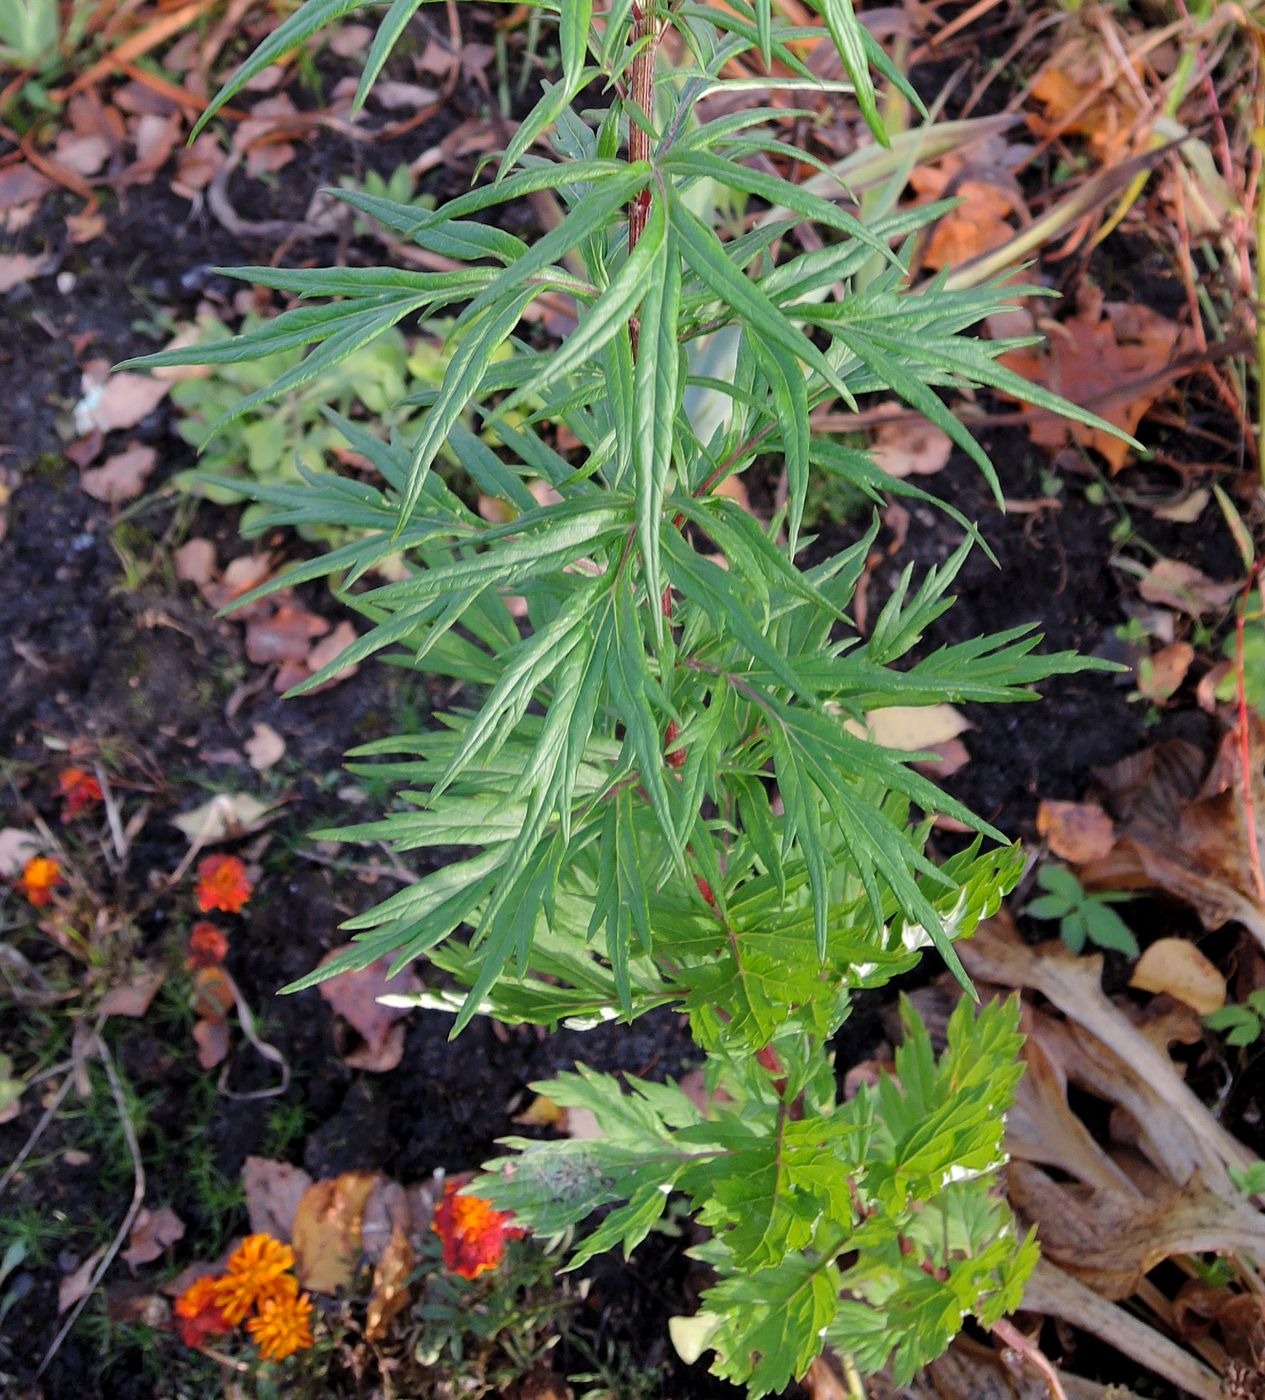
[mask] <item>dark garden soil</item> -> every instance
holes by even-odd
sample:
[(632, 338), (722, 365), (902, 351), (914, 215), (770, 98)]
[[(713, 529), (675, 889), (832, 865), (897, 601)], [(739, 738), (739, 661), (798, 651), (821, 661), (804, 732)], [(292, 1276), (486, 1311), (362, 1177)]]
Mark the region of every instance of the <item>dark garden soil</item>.
[[(288, 746), (270, 793), (288, 804), (261, 859), (266, 873), (233, 938), (228, 967), (271, 1040), (296, 1071), (283, 1099), (209, 1098), (179, 1003), (162, 999), (144, 1021), (111, 1021), (108, 1037), (122, 1074), (142, 1103), (148, 1199), (169, 1202), (187, 1226), (182, 1263), (243, 1226), (243, 1215), (214, 1219), (189, 1171), (191, 1123), (226, 1181), (236, 1181), (247, 1155), (287, 1156), (318, 1178), (367, 1167), (406, 1182), (478, 1166), (529, 1098), (528, 1085), (576, 1062), (660, 1079), (691, 1064), (685, 1028), (669, 1014), (621, 1027), (547, 1037), (477, 1021), (453, 1044), (445, 1014), (413, 1013), (401, 1067), (382, 1076), (347, 1069), (331, 1010), (315, 991), (282, 998), (276, 992), (345, 940), (337, 925), (389, 889), (317, 860), (304, 832), (345, 813), (338, 767), (346, 749), (392, 730), (402, 713), (425, 718), (434, 697), (412, 673), (377, 664), (309, 699), (283, 703), (244, 654), (240, 627), (216, 618), (171, 568), (171, 548), (193, 534), (215, 540), (222, 560), (242, 551), (233, 511), (157, 492), (120, 520), (81, 492), (54, 421), (78, 396), (84, 351), (114, 361), (155, 348), (157, 311), (184, 320), (210, 292), (228, 298), (234, 285), (209, 270), (215, 265), (268, 260), (273, 243), (239, 239), (156, 181), (109, 208), (105, 236), (58, 252), (61, 279), (43, 279), (2, 302), (0, 436), (20, 474), (0, 555), (0, 747), (8, 775), (3, 825), (23, 827), (56, 811), (53, 741), (95, 742), (152, 805), (120, 880), (138, 909), (134, 952), (178, 966), (182, 934), (149, 884), (178, 866), (188, 844), (169, 819), (215, 790), (259, 790), (259, 776), (244, 763), (216, 763), (212, 756), (239, 749), (258, 721), (274, 726)], [(1127, 622), (1131, 592), (1113, 562), (1123, 508), (1110, 497), (1095, 505), (1075, 478), (1041, 507), (1000, 513), (975, 468), (956, 458), (930, 485), (979, 526), (1001, 566), (977, 551), (960, 576), (957, 605), (935, 627), (924, 648), (1037, 620), (1050, 647), (1121, 659), (1115, 628)], [(1089, 672), (1045, 685), (1043, 704), (967, 708), (970, 761), (946, 786), (1009, 835), (1031, 838), (1037, 798), (1080, 798), (1096, 769), (1171, 734), (1210, 747), (1212, 722), (1188, 705), (1152, 726), (1121, 675)], [(10, 1192), (4, 1209), (68, 1220), (71, 1244), (24, 1267), (22, 1290), (0, 1325), (0, 1368), (29, 1380), (56, 1331), (56, 1285), (122, 1218), (133, 1183), (109, 1149), (110, 1125), (57, 1124)], [(701, 1397), (736, 1393), (676, 1361), (666, 1338), (666, 1317), (694, 1307), (685, 1240), (654, 1236), (630, 1264), (595, 1265), (586, 1307), (591, 1336), (621, 1343), (662, 1376), (661, 1395)], [(119, 1399), (176, 1393), (126, 1326), (76, 1330), (41, 1383), (46, 1397)], [(400, 147), (360, 147), (323, 134), (274, 179), (235, 191), (242, 218), (301, 218), (314, 189), (358, 161), (389, 174), (401, 158)], [(1133, 549), (1188, 561), (1216, 579), (1235, 577), (1238, 560), (1215, 505), (1184, 526), (1139, 515)], [(910, 506), (904, 540), (873, 569), (869, 608), (876, 610), (907, 562), (922, 570), (947, 558), (962, 536), (952, 520), (928, 507)], [(1045, 462), (1018, 425), (985, 434), (1007, 498), (1041, 501)], [(164, 403), (130, 435), (160, 452), (160, 480), (192, 462)], [(0, 1000), (0, 1041), (18, 1044), (44, 1033), (45, 1013)], [(482, 107), (473, 88), (407, 140), (413, 152)], [(867, 1056), (882, 1030), (870, 1007), (840, 1041), (841, 1069)], [(273, 1068), (242, 1048), (231, 1062), (227, 1085), (237, 1093), (270, 1084)], [(38, 1103), (0, 1129), (0, 1164), (11, 1161), (36, 1123)], [(101, 1151), (73, 1167), (58, 1155), (87, 1131)], [(340, 251), (331, 240), (291, 248), (290, 259), (319, 261)], [(63, 212), (55, 195), (41, 208), (42, 231), (55, 239)], [(1165, 485), (1160, 472), (1135, 468), (1128, 486), (1138, 493)], [(424, 188), (442, 196), (465, 172), (438, 170)], [(1131, 250), (1113, 239), (1097, 271), (1106, 281), (1111, 256), (1130, 265)], [(294, 1108), (300, 1130), (279, 1141), (278, 1108)], [(857, 524), (825, 529), (822, 548), (856, 536)], [(1207, 448), (1173, 441), (1166, 450), (1206, 461)], [(304, 604), (333, 618), (337, 609), (313, 589)], [(1166, 311), (1172, 287), (1155, 281), (1149, 298)], [(357, 1393), (347, 1377), (329, 1395)]]

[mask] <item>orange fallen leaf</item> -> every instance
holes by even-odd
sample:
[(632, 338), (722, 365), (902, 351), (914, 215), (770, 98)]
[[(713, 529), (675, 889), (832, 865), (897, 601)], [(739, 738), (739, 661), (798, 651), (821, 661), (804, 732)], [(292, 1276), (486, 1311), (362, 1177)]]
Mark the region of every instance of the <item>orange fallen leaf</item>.
[(292, 1224), (291, 1232), (296, 1261), (295, 1271), (302, 1287), (324, 1294), (333, 1294), (350, 1284), (361, 1252), (361, 1232), (364, 1209), (370, 1194), (382, 1178), (380, 1174), (362, 1171), (345, 1173), (336, 1178), (315, 1183), (302, 1196)]
[(1106, 812), (1095, 804), (1081, 804), (1063, 801), (1042, 800), (1039, 804), (1036, 823), (1038, 834), (1046, 839), (1052, 852), (1061, 858), (1079, 864), (1102, 858), (1110, 851), (1114, 843), (1114, 826)]
[(366, 1314), (366, 1338), (372, 1342), (381, 1341), (388, 1335), (391, 1322), (407, 1306), (410, 1299), (409, 1278), (414, 1264), (414, 1250), (405, 1230), (398, 1226), (393, 1230), (388, 1244), (374, 1271), (373, 1286)]
[[(1168, 385), (1160, 372), (1189, 344), (1189, 335), (1175, 323), (1143, 306), (1123, 303), (1104, 303), (1100, 308), (1092, 306), (1050, 329), (1046, 345), (1007, 352), (1000, 361), (1018, 374), (1092, 410), (1108, 422), (1132, 434)], [(1043, 409), (1024, 404), (1020, 407), (1027, 421), (1032, 442), (1055, 452), (1072, 440), (1101, 453), (1114, 475), (1126, 465), (1132, 451), (1127, 443), (1102, 430), (1065, 420)]]
[(1151, 655), (1139, 658), (1137, 666), (1137, 680), (1139, 693), (1145, 698), (1156, 703), (1170, 699), (1180, 687), (1194, 659), (1194, 648), (1186, 641), (1174, 641)]

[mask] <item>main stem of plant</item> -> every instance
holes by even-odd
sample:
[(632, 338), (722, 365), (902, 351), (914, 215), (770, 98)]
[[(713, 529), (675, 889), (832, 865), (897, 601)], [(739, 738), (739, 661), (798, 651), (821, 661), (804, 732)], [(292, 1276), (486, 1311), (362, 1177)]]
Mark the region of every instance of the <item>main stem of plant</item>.
[[(659, 32), (659, 26), (650, 12), (637, 0), (633, 0), (632, 8), (635, 55), (632, 62), (630, 96), (634, 108), (639, 109), (648, 121), (652, 118), (654, 107), (654, 80)], [(635, 247), (646, 225), (652, 196), (648, 186), (634, 199), (629, 211), (628, 242), (630, 254)], [(630, 117), (629, 138), (629, 157), (631, 162), (649, 161), (651, 157), (651, 140), (649, 131), (636, 120)]]

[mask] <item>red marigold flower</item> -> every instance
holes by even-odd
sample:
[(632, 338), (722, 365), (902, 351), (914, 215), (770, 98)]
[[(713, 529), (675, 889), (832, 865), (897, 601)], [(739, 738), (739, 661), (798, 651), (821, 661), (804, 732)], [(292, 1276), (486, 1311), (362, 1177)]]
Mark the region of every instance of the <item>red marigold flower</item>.
[(314, 1343), (311, 1327), (312, 1304), (308, 1294), (296, 1294), (289, 1296), (279, 1296), (265, 1299), (260, 1303), (258, 1314), (247, 1322), (247, 1329), (265, 1360), (281, 1361), (298, 1350), (311, 1347)]
[(192, 970), (216, 967), (224, 962), (229, 946), (228, 938), (219, 927), (207, 920), (196, 922), (190, 930), (186, 966)]
[(203, 858), (198, 867), (198, 882), (195, 891), (199, 908), (204, 912), (219, 910), (230, 913), (238, 913), (251, 897), (253, 887), (246, 875), (243, 862), (235, 856), (213, 855)]
[(267, 1301), (277, 1301), (292, 1293), (297, 1294), (297, 1283), (288, 1272), (295, 1265), (295, 1255), (291, 1248), (265, 1233), (247, 1236), (227, 1261), (226, 1274), (215, 1283), (214, 1299), (230, 1323), (237, 1324), (257, 1305)]
[(61, 820), (69, 821), (104, 799), (102, 789), (95, 775), (77, 767), (71, 767), (62, 771), (59, 777), (59, 787), (64, 800)]
[(513, 1218), (512, 1213), (496, 1211), (488, 1201), (478, 1197), (458, 1194), (460, 1182), (450, 1180), (446, 1185), (443, 1198), (434, 1215), (432, 1229), (442, 1240), (444, 1264), (452, 1271), (471, 1280), (483, 1272), (497, 1267), (504, 1257), (507, 1241), (523, 1237), (526, 1231), (508, 1224)]
[(16, 883), (18, 888), (23, 890), (29, 902), (36, 907), (43, 907), (51, 902), (53, 889), (63, 881), (60, 863), (52, 857), (36, 856), (26, 862), (21, 876)]
[(201, 1347), (207, 1336), (230, 1331), (230, 1324), (213, 1298), (218, 1278), (206, 1275), (195, 1280), (177, 1299), (174, 1306), (178, 1332), (185, 1345), (194, 1348)]

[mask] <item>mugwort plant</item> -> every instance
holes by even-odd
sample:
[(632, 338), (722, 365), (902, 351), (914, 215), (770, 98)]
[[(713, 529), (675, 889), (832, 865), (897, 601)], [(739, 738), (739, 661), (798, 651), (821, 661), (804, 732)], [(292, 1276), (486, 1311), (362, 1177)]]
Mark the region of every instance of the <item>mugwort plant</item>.
[[(1020, 1072), (1015, 1005), (961, 1002), (941, 1055), (908, 1009), (894, 1076), (843, 1100), (829, 1050), (856, 993), (913, 968), (929, 947), (967, 984), (953, 944), (997, 908), (1021, 872), (1020, 852), (914, 769), (917, 758), (871, 741), (866, 717), (886, 707), (1033, 699), (1035, 682), (1082, 665), (1074, 656), (1040, 654), (1030, 625), (928, 651), (919, 642), (946, 608), (975, 531), (941, 567), (905, 576), (864, 633), (848, 614), (878, 523), (842, 552), (806, 564), (805, 497), (815, 473), (839, 478), (869, 498), (923, 495), (809, 423), (819, 405), (892, 394), (942, 428), (998, 489), (988, 458), (943, 401), (942, 391), (980, 386), (1097, 422), (998, 363), (1019, 342), (979, 340), (970, 329), (1017, 296), (1015, 285), (910, 285), (910, 245), (947, 204), (861, 217), (829, 166), (805, 186), (771, 172), (811, 159), (776, 136), (788, 113), (759, 106), (763, 90), (850, 91), (876, 140), (885, 141), (874, 77), (918, 99), (845, 0), (815, 0), (847, 79), (823, 82), (802, 62), (800, 41), (821, 31), (789, 26), (768, 1), (535, 0), (557, 27), (560, 73), (511, 137), (492, 177), (432, 211), (349, 188), (332, 194), (428, 256), (433, 267), (238, 268), (232, 275), (295, 298), (293, 308), (235, 338), (150, 356), (148, 366), (246, 361), (306, 346), (310, 353), (224, 413), (220, 425), (302, 387), (411, 317), (453, 316), (442, 383), (415, 396), (409, 435), (378, 436), (371, 420), (328, 414), (367, 469), (353, 476), (303, 467), (301, 483), (231, 483), (270, 508), (254, 525), (350, 539), (241, 599), (323, 576), (368, 629), (295, 695), (372, 656), (460, 683), (459, 701), (426, 730), (364, 745), (356, 766), (399, 787), (394, 811), (332, 833), (343, 840), (458, 849), (459, 857), (351, 921), (355, 950), (298, 985), (390, 955), (399, 969), (425, 958), (445, 975), (427, 1002), (453, 1009), (457, 1033), (477, 1014), (553, 1027), (674, 1009), (687, 1017), (720, 1105), (705, 1114), (677, 1087), (579, 1070), (537, 1087), (560, 1104), (591, 1108), (602, 1130), (595, 1140), (516, 1140), (474, 1188), (541, 1236), (565, 1235), (600, 1211), (571, 1260), (641, 1243), (677, 1192), (711, 1237), (696, 1251), (715, 1271), (701, 1320), (716, 1372), (760, 1395), (778, 1391), (829, 1342), (864, 1372), (888, 1366), (899, 1381), (944, 1349), (970, 1314), (987, 1326), (1017, 1306), (1036, 1255), (997, 1190), (1003, 1119)], [(207, 109), (204, 123), (274, 59), (357, 7), (351, 0), (308, 0), (241, 66)], [(785, 502), (766, 528), (717, 488), (754, 464), (785, 477)], [(421, 0), (392, 0), (366, 58), (362, 102)], [(506, 231), (501, 209), (548, 190), (565, 216), (533, 239)], [(561, 343), (546, 343), (528, 312), (545, 295), (574, 303), (577, 323)], [(441, 453), (453, 456), (500, 514), (490, 525), (445, 484)], [(937, 813), (973, 829), (974, 845), (938, 864), (927, 843)], [(731, 61), (750, 53), (781, 78), (729, 78)]]

